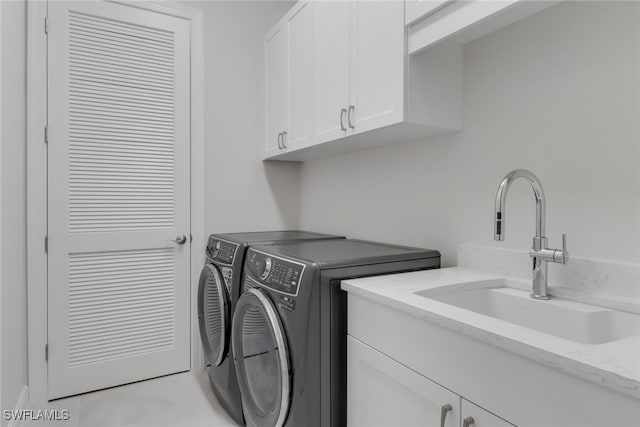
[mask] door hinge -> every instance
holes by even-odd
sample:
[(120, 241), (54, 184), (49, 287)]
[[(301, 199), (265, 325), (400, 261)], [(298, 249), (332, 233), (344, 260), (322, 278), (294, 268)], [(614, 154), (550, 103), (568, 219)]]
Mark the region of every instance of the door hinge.
[(49, 343), (45, 344), (45, 361), (48, 361), (48, 357), (49, 353), (48, 348), (48, 344)]
[(48, 34), (49, 26), (49, 18), (47, 17), (45, 17), (44, 22), (44, 28), (45, 34)]
[(44, 141), (46, 145), (48, 142), (48, 126), (45, 126), (44, 129)]
[(44, 241), (44, 246), (45, 252), (48, 252), (48, 236), (45, 236)]

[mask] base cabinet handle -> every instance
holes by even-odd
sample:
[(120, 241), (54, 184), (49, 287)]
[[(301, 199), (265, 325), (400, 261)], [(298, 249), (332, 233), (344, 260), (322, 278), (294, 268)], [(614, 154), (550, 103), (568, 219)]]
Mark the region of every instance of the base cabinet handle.
[(469, 427), (475, 424), (475, 421), (473, 417), (468, 417), (463, 420), (463, 427)]
[(451, 404), (446, 404), (441, 407), (440, 426), (440, 427), (444, 427), (445, 425), (447, 414), (453, 409)]

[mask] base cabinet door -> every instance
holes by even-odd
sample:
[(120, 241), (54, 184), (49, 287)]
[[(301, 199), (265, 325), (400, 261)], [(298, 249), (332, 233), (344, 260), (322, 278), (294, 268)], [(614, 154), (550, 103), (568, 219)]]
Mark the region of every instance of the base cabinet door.
[(376, 426), (434, 426), (460, 427), (460, 397), (365, 344), (349, 336), (347, 346), (347, 425), (367, 427)]
[(463, 427), (514, 427), (514, 425), (476, 405), (462, 398), (461, 406), (462, 404), (462, 413), (461, 418)]

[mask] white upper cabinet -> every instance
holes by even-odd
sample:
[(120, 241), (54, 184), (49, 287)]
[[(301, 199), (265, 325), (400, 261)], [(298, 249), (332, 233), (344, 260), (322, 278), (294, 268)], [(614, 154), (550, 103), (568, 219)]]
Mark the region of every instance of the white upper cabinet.
[(314, 54), (315, 83), (314, 88), (314, 122), (315, 134), (314, 145), (343, 137), (347, 134), (347, 110), (349, 102), (350, 83), (350, 1), (320, 1), (315, 3)]
[(464, 44), (508, 24), (552, 5), (554, 1), (500, 0), (385, 0), (379, 1), (342, 0), (336, 1), (297, 2), (266, 38), (266, 143), (263, 159), (300, 161), (370, 148), (462, 129), (463, 66), (462, 49)]
[[(269, 80), (279, 80), (279, 76), (270, 76), (270, 39), (277, 30), (285, 27), (288, 47), (284, 60), (289, 62), (288, 72), (287, 99), (289, 109), (287, 126), (279, 131), (267, 125), (267, 148), (264, 159), (299, 161), (338, 154), (460, 129), (461, 125), (462, 83), (462, 49), (458, 44), (448, 43), (415, 58), (409, 58), (406, 53), (405, 4), (401, 1), (367, 1), (346, 0), (297, 3), (267, 37), (267, 97), (271, 96), (269, 88), (282, 86)], [(278, 135), (280, 131), (285, 131), (283, 142), (278, 148)], [(311, 75), (305, 72), (310, 60), (312, 65)], [(278, 114), (267, 111), (267, 121)], [(282, 105), (267, 99), (267, 109), (274, 104)], [(310, 128), (312, 137), (307, 137)], [(309, 87), (313, 88), (310, 96)]]
[(316, 130), (314, 143), (318, 144), (395, 123), (403, 120), (405, 38), (403, 10), (402, 2), (343, 1), (339, 2), (316, 2), (315, 51), (316, 74), (314, 99)]
[(287, 32), (285, 27), (278, 27), (267, 35), (265, 42), (266, 56), (266, 122), (265, 149), (265, 155), (271, 155), (278, 152), (282, 144), (283, 134), (286, 130), (288, 126), (287, 120), (288, 100), (287, 91), (288, 93), (287, 44)]
[(266, 84), (266, 128), (264, 156), (269, 157), (288, 150), (303, 147), (311, 144), (313, 135), (313, 6), (307, 2), (299, 2), (289, 11), (281, 21), (265, 38)]

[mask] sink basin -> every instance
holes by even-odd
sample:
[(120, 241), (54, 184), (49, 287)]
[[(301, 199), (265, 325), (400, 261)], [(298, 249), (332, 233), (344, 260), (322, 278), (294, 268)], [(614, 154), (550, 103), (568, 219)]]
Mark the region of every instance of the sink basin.
[(558, 298), (545, 301), (529, 298), (529, 292), (503, 286), (491, 288), (475, 288), (442, 293), (443, 289), (435, 289), (416, 292), (417, 295), (452, 305), (467, 310), (572, 341), (584, 344), (596, 345), (623, 339), (640, 334), (640, 316)]

